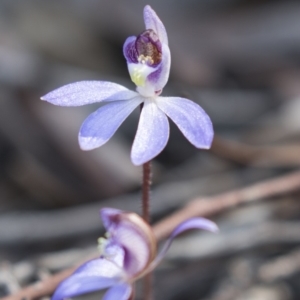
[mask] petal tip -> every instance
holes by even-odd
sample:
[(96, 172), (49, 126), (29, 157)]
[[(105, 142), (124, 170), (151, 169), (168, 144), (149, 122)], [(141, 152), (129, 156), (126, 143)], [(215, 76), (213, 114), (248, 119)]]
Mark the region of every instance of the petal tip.
[(39, 98), (43, 101), (46, 101), (51, 103), (52, 98), (48, 95), (51, 93), (47, 93), (49, 94), (44, 95), (41, 97)]
[(201, 219), (202, 224), (202, 228), (200, 225), (199, 229), (201, 229), (209, 231), (213, 233), (218, 233), (219, 231), (219, 226), (218, 228), (217, 224), (210, 220), (203, 218), (199, 218), (200, 221)]
[(79, 135), (78, 140), (80, 149), (84, 151), (88, 151), (93, 150), (101, 146), (98, 142), (98, 139), (97, 139), (90, 137), (84, 137)]
[(209, 232), (217, 233), (219, 230), (218, 226), (214, 222), (204, 218), (198, 217), (194, 217), (196, 218), (191, 218), (183, 222), (176, 227), (172, 233), (171, 236), (173, 238), (178, 235), (188, 230), (197, 229), (211, 231)]
[(210, 229), (211, 232), (215, 233), (219, 233), (220, 231), (219, 227), (214, 223), (212, 222)]
[(131, 160), (133, 164), (133, 165), (138, 166), (140, 166), (147, 162), (147, 161), (140, 159), (132, 155), (131, 156)]
[(148, 4), (144, 7), (144, 12), (149, 12), (147, 11), (153, 12), (153, 11), (152, 7)]
[(162, 22), (156, 13), (151, 7), (150, 5), (146, 5), (143, 12), (144, 20), (146, 28), (146, 29), (150, 29), (154, 30), (159, 37), (161, 42), (167, 44), (168, 46), (168, 39), (167, 35), (166, 30)]

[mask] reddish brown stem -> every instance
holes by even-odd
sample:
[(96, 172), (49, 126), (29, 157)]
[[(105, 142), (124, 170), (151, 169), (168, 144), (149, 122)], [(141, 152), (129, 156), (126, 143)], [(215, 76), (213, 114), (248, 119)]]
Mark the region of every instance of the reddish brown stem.
[(144, 164), (143, 165), (143, 176), (142, 195), (142, 215), (144, 219), (147, 223), (150, 223), (150, 197), (151, 177), (151, 163), (150, 161)]
[[(150, 161), (144, 164), (143, 165), (143, 175), (142, 196), (142, 215), (144, 219), (147, 223), (150, 223), (150, 198), (151, 176), (151, 163)], [(143, 281), (144, 285), (144, 295), (145, 295), (144, 299), (147, 300), (151, 300), (152, 298), (152, 274), (150, 273), (145, 276)]]

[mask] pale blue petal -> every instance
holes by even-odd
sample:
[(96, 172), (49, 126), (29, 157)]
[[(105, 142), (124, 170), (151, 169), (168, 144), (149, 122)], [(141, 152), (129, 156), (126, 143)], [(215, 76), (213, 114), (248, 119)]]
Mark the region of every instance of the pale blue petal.
[(147, 100), (146, 99), (144, 103), (139, 122), (137, 131), (132, 148), (131, 155), (131, 159), (134, 165), (141, 165), (144, 163), (149, 161), (159, 154), (163, 150), (167, 143), (169, 136), (169, 125), (167, 117), (165, 115), (157, 106), (154, 99)]
[[(75, 276), (82, 277), (91, 277), (93, 276), (98, 277), (115, 278), (119, 278), (123, 275), (123, 271), (121, 267), (116, 264), (113, 260), (108, 260), (104, 258), (99, 258), (88, 261), (79, 267), (78, 267), (71, 277), (77, 275)], [(123, 253), (123, 249), (119, 248), (117, 251), (121, 252), (121, 254)]]
[(218, 230), (218, 226), (213, 222), (207, 219), (198, 217), (199, 218), (191, 218), (183, 222), (176, 227), (173, 231), (170, 236), (170, 239), (172, 239), (179, 235), (180, 234), (188, 230), (195, 229), (200, 229), (209, 231), (213, 232), (217, 232)]
[(107, 142), (112, 136), (123, 122), (128, 116), (142, 101), (141, 97), (136, 97), (130, 100), (120, 101), (115, 101), (107, 104), (97, 110), (88, 117), (83, 123), (80, 130), (79, 135), (79, 144), (82, 150), (91, 150), (101, 146)]
[(146, 5), (144, 9), (144, 20), (146, 28), (147, 29), (151, 29), (156, 32), (161, 42), (167, 45), (168, 45), (168, 38), (166, 30), (164, 26), (164, 25), (155, 12), (149, 5)]
[(107, 291), (103, 298), (103, 300), (129, 300), (132, 294), (132, 286), (128, 284), (124, 283), (123, 284), (119, 284), (114, 286)]
[(176, 97), (159, 97), (157, 100), (157, 104), (160, 109), (173, 120), (173, 121), (178, 127), (184, 135), (195, 147), (207, 149), (210, 148), (213, 138), (214, 133), (212, 123), (209, 117), (203, 109), (197, 104), (187, 99)]
[(62, 282), (57, 288), (53, 296), (52, 295), (52, 300), (60, 300), (91, 292), (107, 288), (111, 286), (119, 283), (123, 274), (121, 269), (119, 268), (113, 263), (105, 259), (100, 258), (88, 262), (83, 265), (76, 270), (75, 273)]
[(134, 92), (129, 90), (125, 87), (121, 85), (115, 83), (103, 81), (82, 81), (69, 84), (59, 88), (40, 98), (55, 105), (62, 106), (79, 106), (103, 101), (122, 100), (133, 98), (137, 94)]
[(176, 227), (164, 245), (160, 252), (151, 264), (148, 270), (148, 272), (152, 271), (161, 261), (163, 259), (171, 245), (174, 238), (180, 234), (186, 231), (193, 229), (200, 229), (210, 231), (215, 233), (218, 232), (218, 228), (216, 224), (208, 219), (202, 218), (198, 217), (200, 218), (191, 218), (183, 222)]
[(121, 268), (123, 268), (126, 254), (124, 248), (112, 240), (108, 239), (104, 249), (105, 257), (109, 259), (110, 261), (115, 263), (115, 264)]

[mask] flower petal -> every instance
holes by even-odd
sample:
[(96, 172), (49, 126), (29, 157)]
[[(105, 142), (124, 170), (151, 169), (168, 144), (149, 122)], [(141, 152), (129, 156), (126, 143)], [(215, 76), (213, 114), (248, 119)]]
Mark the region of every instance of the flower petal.
[(160, 109), (173, 120), (173, 121), (178, 127), (184, 135), (195, 147), (200, 148), (208, 149), (211, 145), (213, 137), (213, 128), (212, 123), (209, 117), (203, 109), (197, 104), (187, 99), (176, 97), (159, 97), (157, 100), (157, 104)]
[(141, 114), (136, 135), (133, 144), (131, 154), (131, 159), (134, 165), (141, 165), (146, 162), (152, 159), (160, 153), (166, 145), (169, 137), (169, 125), (167, 117), (165, 115), (157, 106), (154, 99), (146, 99)]
[[(125, 252), (123, 248), (112, 240), (109, 240), (104, 238), (100, 238), (99, 240), (98, 238), (98, 249), (101, 253), (101, 257), (105, 258), (112, 262), (119, 267), (123, 269), (125, 257)], [(104, 244), (102, 248), (101, 249), (99, 241), (102, 241)]]
[(164, 26), (164, 25), (155, 12), (149, 5), (146, 5), (144, 9), (144, 20), (146, 28), (147, 29), (151, 29), (155, 31), (159, 38), (161, 42), (167, 45), (168, 45), (168, 38), (166, 30)]
[(151, 260), (151, 247), (150, 240), (143, 230), (137, 226), (133, 223), (127, 220), (122, 220), (117, 229), (114, 235), (114, 241), (123, 247), (124, 251), (125, 251), (124, 266), (123, 265), (124, 270), (129, 277), (132, 277), (143, 271), (148, 265)]
[(91, 260), (80, 267), (69, 277), (61, 283), (57, 288), (51, 300), (60, 300), (72, 297), (86, 293), (95, 291), (106, 288), (119, 283), (121, 280), (123, 275), (122, 270), (112, 262), (105, 259), (100, 258), (100, 259)]
[(130, 299), (130, 298), (132, 294), (132, 286), (128, 284), (124, 283), (123, 284), (119, 284), (114, 286), (108, 290), (106, 294), (104, 295), (103, 300), (126, 300)]
[(219, 230), (218, 229), (217, 225), (213, 222), (207, 219), (198, 217), (200, 218), (191, 218), (183, 222), (176, 227), (171, 234), (169, 239), (173, 239), (174, 238), (180, 234), (188, 230), (195, 229), (200, 229), (209, 231), (213, 232), (217, 232)]
[(107, 229), (110, 242), (118, 245), (124, 249), (125, 256), (123, 269), (130, 278), (134, 277), (145, 269), (155, 256), (156, 254), (156, 241), (150, 226), (139, 216), (135, 213), (122, 211), (111, 208), (105, 208), (101, 210), (101, 215), (104, 225)]
[(125, 100), (134, 97), (136, 93), (127, 89), (127, 88), (121, 85), (115, 83), (103, 81), (82, 81), (69, 84), (59, 88), (45, 95), (41, 99), (49, 102), (55, 105), (62, 106), (79, 106), (92, 103), (104, 101), (119, 100)]
[(112, 136), (123, 122), (128, 116), (142, 101), (141, 97), (136, 97), (130, 100), (118, 101), (109, 103), (102, 107), (101, 107), (89, 116), (83, 123), (80, 130), (79, 135), (79, 143), (82, 150), (91, 150), (101, 146), (107, 142)]
[(152, 262), (147, 271), (148, 272), (152, 271), (159, 264), (166, 254), (171, 245), (174, 238), (180, 234), (188, 230), (195, 229), (200, 229), (209, 231), (214, 232), (218, 232), (218, 228), (216, 224), (213, 222), (207, 219), (203, 218), (192, 218), (183, 222), (176, 227), (173, 231), (168, 239), (165, 243), (159, 254), (157, 256)]

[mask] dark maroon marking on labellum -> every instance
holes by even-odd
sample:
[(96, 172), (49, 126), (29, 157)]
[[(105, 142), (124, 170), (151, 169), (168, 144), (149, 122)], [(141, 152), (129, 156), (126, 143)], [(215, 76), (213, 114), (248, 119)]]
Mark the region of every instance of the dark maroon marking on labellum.
[(142, 33), (138, 36), (135, 42), (135, 47), (139, 59), (144, 59), (147, 64), (151, 66), (155, 66), (159, 64), (161, 62), (162, 58), (162, 47), (161, 43), (156, 34), (153, 30), (149, 29)]

